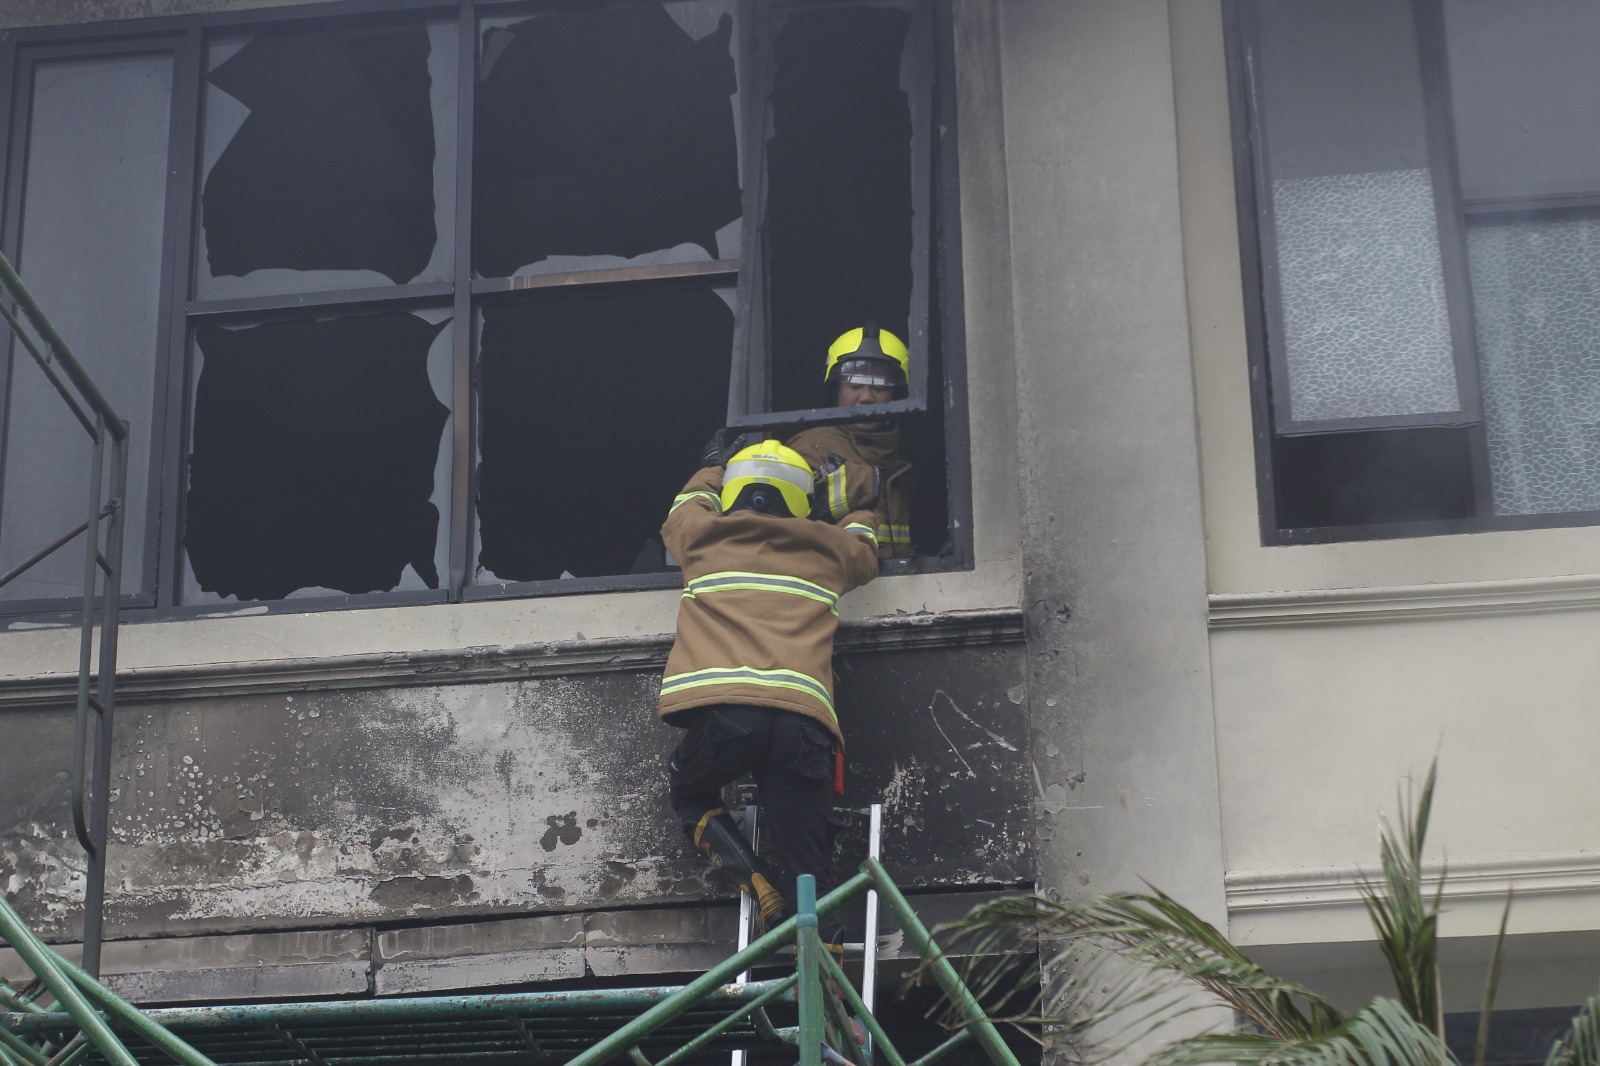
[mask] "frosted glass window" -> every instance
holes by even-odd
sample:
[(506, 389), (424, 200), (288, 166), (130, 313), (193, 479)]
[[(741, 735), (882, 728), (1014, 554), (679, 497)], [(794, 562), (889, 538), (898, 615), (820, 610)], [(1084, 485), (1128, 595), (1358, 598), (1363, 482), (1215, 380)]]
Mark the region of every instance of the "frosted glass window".
[(1593, 215), (1474, 224), (1468, 232), (1481, 377), (1495, 509), (1498, 514), (1536, 514), (1600, 510), (1600, 218)]
[(1291, 416), (1296, 421), (1417, 414), (1460, 408), (1448, 321), (1430, 175), (1425, 170), (1411, 170), (1300, 178), (1276, 182), (1273, 189), (1282, 300), (1285, 355), (1289, 373)]
[[(173, 63), (169, 55), (155, 55), (41, 63), (34, 77), (19, 273), (118, 415), (132, 423), (122, 589), (131, 593), (147, 585), (143, 562), (153, 407)], [(5, 506), (0, 513), (0, 570), (7, 570), (87, 517), (92, 448), (87, 435), (20, 345), (14, 352), (4, 483)], [(82, 539), (0, 590), (5, 599), (55, 598), (82, 595)]]
[(1275, 0), (1257, 6), (1259, 100), (1268, 136), (1264, 142), (1280, 285), (1283, 357), (1288, 370), (1289, 420), (1296, 422), (1423, 414), (1461, 409), (1449, 330), (1415, 26), (1409, 4), (1387, 0)]

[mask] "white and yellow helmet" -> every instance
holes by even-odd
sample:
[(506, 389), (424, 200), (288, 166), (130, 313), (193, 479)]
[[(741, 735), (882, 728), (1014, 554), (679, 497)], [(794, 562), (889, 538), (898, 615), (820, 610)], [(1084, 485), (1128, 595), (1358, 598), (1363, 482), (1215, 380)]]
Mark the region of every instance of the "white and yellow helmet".
[(730, 510), (743, 491), (752, 485), (766, 485), (777, 489), (791, 515), (800, 518), (808, 517), (811, 508), (810, 495), (813, 482), (813, 471), (803, 457), (796, 451), (778, 441), (769, 439), (739, 450), (726, 464), (720, 502), (723, 512)]

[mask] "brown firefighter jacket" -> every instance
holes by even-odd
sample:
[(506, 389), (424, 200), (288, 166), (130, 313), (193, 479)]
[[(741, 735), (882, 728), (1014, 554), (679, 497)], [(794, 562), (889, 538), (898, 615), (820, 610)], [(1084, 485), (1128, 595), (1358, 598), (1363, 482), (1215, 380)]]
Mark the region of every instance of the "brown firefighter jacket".
[(880, 517), (869, 511), (849, 514), (841, 525), (761, 514), (747, 509), (722, 514), (718, 500), (723, 472), (719, 466), (700, 470), (677, 497), (661, 531), (664, 543), (683, 568), (684, 588), (678, 612), (676, 640), (668, 658), (660, 694), (660, 715), (666, 719), (691, 708), (719, 704), (745, 704), (785, 709), (817, 720), (844, 744), (834, 706), (833, 648), (839, 596), (875, 578), (878, 568), (874, 531)]
[(832, 454), (845, 460), (845, 465), (818, 487), (818, 493), (824, 493), (832, 519), (837, 522), (850, 512), (872, 508), (881, 511), (882, 523), (878, 530), (879, 555), (881, 559), (904, 558), (913, 554), (910, 533), (911, 493), (910, 464), (899, 458), (900, 427), (867, 430), (845, 424), (806, 429), (787, 442), (818, 470)]

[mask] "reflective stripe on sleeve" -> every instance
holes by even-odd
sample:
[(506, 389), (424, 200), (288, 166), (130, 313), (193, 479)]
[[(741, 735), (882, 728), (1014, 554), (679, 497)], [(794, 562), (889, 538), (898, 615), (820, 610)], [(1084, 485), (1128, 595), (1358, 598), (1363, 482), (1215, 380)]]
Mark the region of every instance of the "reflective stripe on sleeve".
[(764, 670), (748, 667), (727, 667), (702, 669), (664, 677), (660, 691), (662, 696), (698, 688), (719, 685), (748, 684), (800, 692), (811, 696), (818, 700), (836, 723), (837, 717), (827, 687), (822, 682), (800, 672), (782, 669)]
[(861, 523), (849, 523), (844, 528), (846, 532), (858, 534), (871, 541), (874, 546), (878, 546), (878, 533), (871, 527)]
[(720, 511), (720, 501), (717, 494), (706, 490), (699, 490), (692, 492), (677, 495), (668, 511), (669, 515), (684, 503), (696, 498), (706, 498), (712, 505), (713, 510)]
[(894, 524), (888, 524), (879, 527), (879, 535), (893, 545), (910, 544), (910, 531), (908, 525)]
[(835, 521), (845, 516), (849, 510), (847, 503), (847, 475), (846, 468), (842, 466), (827, 475), (826, 482), (830, 513)]
[(693, 598), (706, 593), (735, 590), (750, 590), (776, 592), (799, 596), (823, 603), (837, 616), (838, 594), (821, 585), (796, 577), (746, 572), (729, 571), (709, 574), (687, 581), (682, 598)]

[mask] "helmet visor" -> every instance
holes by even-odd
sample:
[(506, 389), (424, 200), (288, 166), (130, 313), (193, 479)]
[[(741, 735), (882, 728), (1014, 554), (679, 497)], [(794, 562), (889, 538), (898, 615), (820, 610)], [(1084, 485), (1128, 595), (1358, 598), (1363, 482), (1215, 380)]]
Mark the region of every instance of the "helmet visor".
[(836, 370), (836, 381), (858, 386), (875, 386), (897, 388), (905, 385), (904, 376), (897, 365), (885, 359), (862, 358), (841, 360)]
[(743, 482), (758, 481), (779, 485), (790, 484), (808, 496), (812, 487), (812, 476), (810, 472), (782, 462), (752, 458), (730, 462), (725, 472), (725, 484), (738, 480)]

